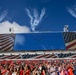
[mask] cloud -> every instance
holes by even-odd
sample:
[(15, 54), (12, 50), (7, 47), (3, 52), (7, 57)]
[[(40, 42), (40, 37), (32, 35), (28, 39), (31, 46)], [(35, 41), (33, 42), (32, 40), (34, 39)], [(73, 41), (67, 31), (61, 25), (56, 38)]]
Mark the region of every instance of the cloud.
[(9, 28), (13, 28), (13, 32), (16, 33), (26, 33), (30, 32), (30, 31), (29, 27), (25, 26), (22, 26), (15, 22), (12, 22), (12, 23), (8, 21), (3, 21), (5, 22), (1, 22), (0, 25), (0, 34), (9, 33), (10, 33), (9, 30)]
[(41, 11), (41, 14), (39, 15), (37, 10), (35, 9), (34, 8), (32, 13), (29, 9), (25, 8), (27, 9), (25, 10), (30, 19), (30, 22), (32, 31), (35, 31), (36, 25), (37, 27), (42, 20), (46, 12), (45, 13), (46, 9), (44, 7)]
[(76, 18), (76, 5), (73, 5), (75, 6), (71, 8), (67, 8), (67, 10), (72, 16)]
[(5, 18), (8, 12), (6, 11), (8, 10), (4, 10), (1, 15), (0, 18), (0, 22)]

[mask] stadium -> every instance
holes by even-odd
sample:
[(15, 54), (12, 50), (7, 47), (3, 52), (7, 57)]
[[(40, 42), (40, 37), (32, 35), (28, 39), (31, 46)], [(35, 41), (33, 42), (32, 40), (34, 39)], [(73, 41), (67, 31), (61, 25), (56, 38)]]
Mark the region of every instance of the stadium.
[[(25, 72), (25, 75), (27, 71), (28, 75), (33, 75), (34, 70), (36, 67), (36, 71), (35, 71), (37, 75), (42, 73), (42, 70), (40, 70), (40, 64), (41, 66), (42, 67), (45, 72), (46, 70), (46, 75), (48, 75), (51, 73), (47, 70), (49, 70), (49, 66), (52, 64), (55, 67), (57, 67), (57, 71), (53, 70), (55, 71), (54, 73), (58, 75), (59, 71), (58, 69), (59, 67), (58, 65), (63, 63), (65, 66), (60, 66), (63, 67), (67, 66), (69, 71), (70, 67), (69, 69), (70, 66), (73, 70), (75, 69), (73, 69), (76, 64), (76, 32), (38, 32), (34, 33), (23, 33), (19, 34), (21, 33), (13, 34), (15, 33), (5, 34), (0, 34), (0, 65), (1, 65), (0, 67), (2, 72), (1, 72), (2, 74), (11, 75), (15, 73), (19, 75), (24, 75)], [(21, 68), (21, 66), (24, 66), (22, 70)], [(11, 71), (14, 70), (15, 67), (15, 71)], [(27, 70), (24, 68), (28, 68)], [(17, 69), (21, 69), (21, 70), (17, 70)], [(10, 69), (11, 67), (12, 69)], [(70, 75), (72, 75), (71, 73)], [(67, 64), (69, 65), (66, 65)]]
[[(32, 59), (41, 58), (42, 60), (42, 58), (46, 59), (55, 58), (76, 58), (76, 33), (74, 32), (47, 32), (49, 33), (44, 32), (44, 33), (42, 32), (40, 33), (30, 33), (14, 34), (10, 33), (12, 34), (0, 34), (0, 53), (1, 51), (0, 55), (0, 59), (29, 59), (27, 58)], [(22, 41), (23, 39), (23, 43)]]
[[(49, 31), (39, 32), (20, 33), (14, 33), (14, 32), (10, 27), (9, 29), (9, 33), (1, 34), (0, 35), (0, 69), (1, 69), (0, 71), (1, 75), (15, 75), (13, 74), (18, 75), (48, 75), (52, 74), (56, 75), (60, 75), (61, 72), (62, 74), (63, 75), (73, 75), (73, 74), (75, 75), (76, 58), (76, 32), (70, 32), (65, 28), (63, 32), (58, 31), (54, 32)], [(69, 71), (70, 70), (72, 71)], [(34, 74), (35, 73), (37, 74)]]
[(74, 0), (70, 1), (72, 0), (0, 0), (0, 75), (76, 75), (76, 1)]

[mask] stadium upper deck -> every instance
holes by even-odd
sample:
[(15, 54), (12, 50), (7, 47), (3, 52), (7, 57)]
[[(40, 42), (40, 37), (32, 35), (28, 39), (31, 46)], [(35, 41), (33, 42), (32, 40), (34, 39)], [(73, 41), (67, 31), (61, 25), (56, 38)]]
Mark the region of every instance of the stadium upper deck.
[(76, 32), (58, 32), (52, 33), (54, 32), (42, 33), (44, 32), (40, 33), (29, 33), (15, 34), (0, 34), (0, 50), (1, 52), (5, 52), (6, 50), (6, 52), (13, 51), (45, 51), (50, 50), (48, 51), (54, 50), (55, 51), (59, 50), (63, 51), (68, 50), (72, 50), (72, 51), (76, 50)]

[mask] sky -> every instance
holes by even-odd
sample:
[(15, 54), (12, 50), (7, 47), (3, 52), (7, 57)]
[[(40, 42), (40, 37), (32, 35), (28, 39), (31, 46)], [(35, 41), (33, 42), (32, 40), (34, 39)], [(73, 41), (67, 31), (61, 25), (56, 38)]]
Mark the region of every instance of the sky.
[[(76, 31), (76, 0), (0, 0), (0, 34), (10, 33), (9, 30), (10, 27), (11, 29), (11, 33), (17, 33), (15, 34), (26, 33), (36, 32), (40, 33), (38, 32), (50, 31), (55, 32), (59, 31), (63, 31), (64, 26), (67, 25), (68, 25), (69, 28), (67, 29), (70, 31)], [(25, 42), (28, 36), (29, 39), (31, 35), (30, 34), (25, 38), (26, 35), (22, 35), (24, 34), (16, 36), (18, 37), (16, 42), (18, 42), (23, 46), (23, 44), (28, 43), (26, 42)], [(23, 48), (23, 47), (20, 48), (19, 45), (16, 45), (16, 50), (19, 46), (20, 49)], [(40, 45), (40, 49), (41, 49), (45, 46), (43, 45), (42, 46), (42, 48)], [(30, 48), (32, 49), (34, 48), (31, 48), (30, 44), (28, 41)], [(53, 43), (55, 41), (49, 40)], [(44, 42), (42, 44), (46, 44)], [(41, 34), (40, 38), (42, 36)], [(38, 41), (33, 41), (36, 42)], [(48, 41), (47, 43), (49, 43)], [(36, 49), (38, 49), (37, 47)], [(26, 48), (27, 50), (27, 47)], [(50, 47), (49, 48), (50, 50)]]
[[(0, 26), (3, 27), (0, 29), (2, 32), (3, 30), (1, 30), (1, 29), (6, 27), (4, 26), (3, 25), (4, 22), (5, 26), (7, 22), (12, 24), (10, 26), (11, 28), (11, 26), (14, 22), (18, 24), (19, 26), (23, 28), (23, 27), (27, 30), (25, 31), (20, 30), (23, 32), (38, 31), (63, 31), (63, 27), (66, 25), (69, 25), (69, 31), (76, 31), (76, 9), (75, 11), (76, 7), (76, 0), (0, 0)], [(45, 12), (41, 20), (39, 20), (38, 21), (34, 16), (33, 12), (34, 13), (35, 11), (33, 10), (37, 10), (36, 11), (35, 15), (36, 15), (37, 12), (38, 14), (38, 19), (40, 19), (39, 18), (41, 14), (41, 12), (44, 8), (44, 12)], [(31, 21), (30, 23), (31, 19), (28, 15), (27, 9), (29, 10), (32, 15), (33, 20), (33, 24), (34, 26), (32, 29)], [(12, 26), (14, 29), (14, 31), (19, 32), (18, 27)], [(37, 20), (36, 24), (35, 26), (34, 24), (36, 20)], [(8, 24), (6, 29), (8, 29), (9, 28)], [(28, 27), (28, 31), (27, 29)], [(33, 29), (34, 27), (34, 31)]]

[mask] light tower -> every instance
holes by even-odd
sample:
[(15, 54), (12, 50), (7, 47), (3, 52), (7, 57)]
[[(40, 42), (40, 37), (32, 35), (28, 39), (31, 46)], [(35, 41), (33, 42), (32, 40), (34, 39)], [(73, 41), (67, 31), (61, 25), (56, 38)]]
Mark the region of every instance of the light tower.
[(63, 29), (65, 31), (63, 32), (68, 32), (69, 30), (68, 31), (69, 26), (67, 25), (65, 25)]
[(9, 31), (10, 33), (14, 33), (14, 28), (13, 27), (9, 27)]

